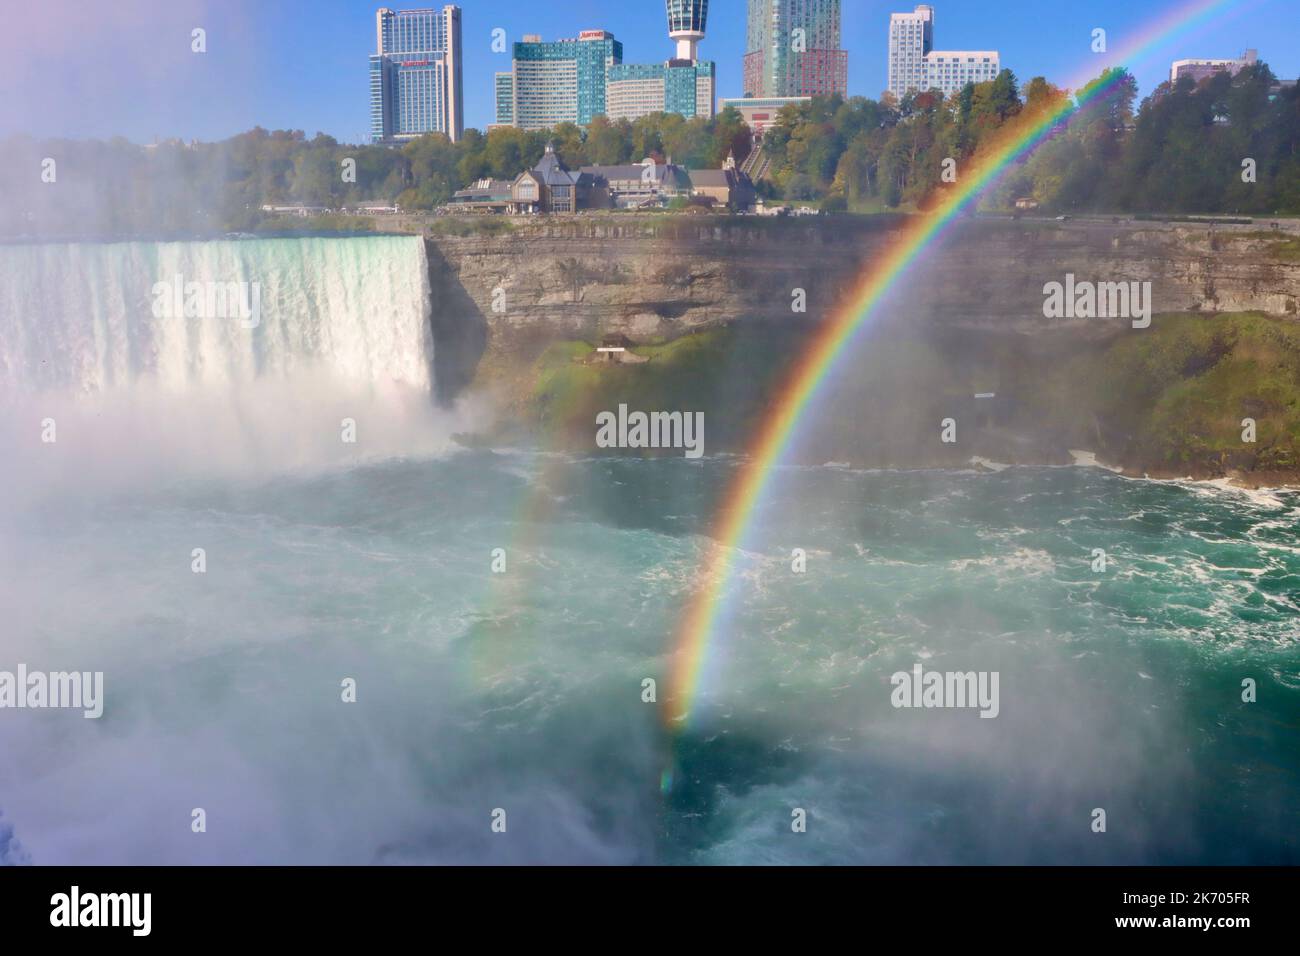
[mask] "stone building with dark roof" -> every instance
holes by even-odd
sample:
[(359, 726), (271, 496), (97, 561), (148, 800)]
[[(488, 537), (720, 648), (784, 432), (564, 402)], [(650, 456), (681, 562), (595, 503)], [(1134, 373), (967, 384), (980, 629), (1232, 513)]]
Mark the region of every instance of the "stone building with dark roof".
[(514, 214), (570, 214), (589, 209), (637, 209), (662, 208), (677, 198), (733, 208), (745, 208), (753, 203), (753, 186), (730, 157), (722, 169), (689, 170), (671, 163), (657, 163), (650, 159), (634, 164), (585, 166), (576, 172), (566, 170), (552, 143), (548, 143), (544, 155), (534, 168), (521, 172), (513, 181), (485, 179), (455, 193), (447, 208), (455, 211), (502, 212)]
[(581, 167), (582, 175), (590, 177), (592, 182), (592, 206), (599, 208), (642, 208), (665, 205), (669, 200), (680, 195), (689, 195), (689, 182), (683, 168), (670, 164), (659, 164), (647, 159), (638, 164)]
[(591, 178), (568, 171), (555, 153), (553, 143), (548, 143), (543, 157), (533, 169), (522, 172), (511, 185), (509, 211), (522, 214), (543, 213), (570, 214), (586, 207), (592, 186)]

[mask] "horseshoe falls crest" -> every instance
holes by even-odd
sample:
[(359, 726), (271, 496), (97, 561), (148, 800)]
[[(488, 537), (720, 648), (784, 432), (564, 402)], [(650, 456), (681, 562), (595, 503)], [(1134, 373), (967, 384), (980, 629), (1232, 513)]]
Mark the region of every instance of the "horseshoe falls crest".
[[(336, 461), (342, 451), (381, 456), (427, 450), (445, 441), (428, 410), (433, 358), (429, 287), (423, 242), (415, 237), (369, 237), (343, 240), (313, 238), (206, 242), (29, 245), (0, 247), (0, 387), (8, 407), (22, 410), (5, 421), (18, 442), (35, 422), (53, 421), (56, 440), (46, 448), (63, 456), (24, 456), (19, 468), (34, 466), (37, 485), (88, 466), (134, 477), (163, 462), (201, 475)], [(359, 441), (340, 448), (340, 421), (355, 420)]]
[[(699, 584), (716, 506), (738, 468), (731, 457), (639, 459), (456, 447), (466, 412), (433, 402), (432, 298), (422, 239), (371, 238), (0, 246), (0, 671), (103, 672), (103, 716), (87, 720), (79, 709), (0, 709), (0, 863), (1300, 863), (1300, 630), (1300, 495), (1125, 479), (1094, 468), (1009, 468), (992, 473), (788, 467), (757, 517), (691, 722), (669, 733), (642, 689), (646, 677), (665, 687), (678, 614)], [(997, 671), (998, 714), (893, 707), (891, 674)], [(184, 306), (189, 283), (218, 307)], [(806, 549), (807, 572), (791, 573), (791, 548)], [(257, 322), (239, 299), (258, 284)], [(793, 810), (806, 811), (806, 832), (791, 831)]]

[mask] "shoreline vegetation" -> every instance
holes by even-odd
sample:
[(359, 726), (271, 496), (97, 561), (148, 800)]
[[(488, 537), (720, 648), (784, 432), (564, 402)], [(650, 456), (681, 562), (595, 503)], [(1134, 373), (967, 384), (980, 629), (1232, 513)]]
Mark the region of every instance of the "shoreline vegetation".
[[(850, 374), (840, 373), (818, 400), (822, 409), (797, 453), (806, 465), (833, 461), (873, 468), (970, 468), (974, 459), (993, 465), (1067, 465), (1084, 459), (1129, 477), (1221, 481), (1248, 488), (1300, 486), (1300, 324), (1256, 313), (1223, 313), (1212, 315), (1157, 314), (1148, 333), (1087, 340), (1067, 330), (1042, 333), (1031, 342), (1012, 333), (975, 333), (932, 326), (910, 335), (895, 324), (876, 330)], [(594, 424), (597, 413), (626, 404), (630, 409), (704, 411), (706, 454), (741, 453), (778, 392), (790, 357), (808, 330), (757, 321), (702, 330), (665, 342), (633, 347), (643, 363), (598, 363), (593, 343), (577, 340), (551, 342), (533, 359), (496, 358), (483, 369), (474, 387), (495, 397), (500, 413), (496, 425), (470, 440), (474, 444), (529, 442), (552, 449), (596, 454)], [(943, 443), (939, 424), (948, 417), (957, 421), (956, 442)], [(971, 397), (982, 390), (996, 396), (982, 402)]]

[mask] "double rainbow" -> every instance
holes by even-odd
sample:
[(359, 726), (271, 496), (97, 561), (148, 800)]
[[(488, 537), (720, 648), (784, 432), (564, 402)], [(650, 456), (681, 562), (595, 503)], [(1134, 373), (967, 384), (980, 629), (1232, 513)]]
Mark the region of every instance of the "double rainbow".
[[(703, 583), (682, 614), (670, 663), (669, 692), (664, 713), (670, 727), (679, 725), (689, 717), (726, 618), (733, 558), (745, 545), (755, 511), (769, 485), (773, 471), (787, 453), (806, 412), (860, 330), (870, 321), (883, 297), (952, 222), (1011, 166), (1047, 139), (1075, 111), (1107, 95), (1126, 74), (1115, 69), (1090, 86), (1086, 76), (1074, 85), (1085, 91), (1032, 115), (1023, 114), (1010, 120), (961, 173), (957, 184), (947, 188), (930, 211), (913, 218), (891, 241), (881, 257), (863, 273), (840, 308), (821, 326), (802, 355), (798, 357), (777, 393), (776, 401), (752, 440), (745, 463), (724, 496), (715, 521), (703, 572)], [(1133, 63), (1171, 39), (1204, 24), (1228, 7), (1243, 5), (1237, 0), (1193, 0), (1154, 20), (1107, 60), (1113, 65)], [(1088, 68), (1099, 72), (1095, 59)]]

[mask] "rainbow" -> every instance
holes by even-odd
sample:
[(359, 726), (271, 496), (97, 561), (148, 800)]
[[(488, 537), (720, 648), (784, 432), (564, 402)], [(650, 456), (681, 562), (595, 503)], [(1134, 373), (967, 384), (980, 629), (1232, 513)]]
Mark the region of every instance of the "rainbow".
[[(891, 241), (884, 254), (865, 271), (841, 305), (821, 327), (788, 372), (770, 412), (752, 439), (746, 460), (724, 496), (715, 519), (702, 577), (704, 582), (684, 610), (676, 632), (675, 649), (670, 658), (669, 690), (664, 711), (668, 727), (680, 726), (688, 718), (708, 667), (726, 610), (733, 558), (745, 545), (751, 522), (775, 469), (788, 450), (804, 416), (839, 361), (892, 286), (957, 217), (1010, 167), (1047, 139), (1075, 110), (1103, 97), (1127, 74), (1114, 68), (1095, 83), (1085, 77), (1074, 85), (1083, 91), (1031, 116), (1023, 113), (1002, 127), (1001, 135), (982, 150), (960, 174), (958, 184), (948, 187), (931, 210), (912, 219)], [(1193, 0), (1156, 19), (1106, 60), (1113, 65), (1136, 61), (1159, 45), (1208, 22), (1224, 8), (1242, 5), (1238, 0)], [(1100, 70), (1095, 59), (1088, 64), (1091, 71)]]

